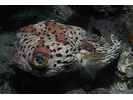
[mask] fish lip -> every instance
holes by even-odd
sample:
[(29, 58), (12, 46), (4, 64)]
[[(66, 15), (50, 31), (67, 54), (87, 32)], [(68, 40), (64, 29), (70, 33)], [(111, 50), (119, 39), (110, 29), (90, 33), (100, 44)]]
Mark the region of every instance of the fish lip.
[(42, 74), (47, 74), (47, 72), (57, 73), (61, 71), (60, 70), (59, 68), (36, 68), (37, 70), (38, 71)]
[(48, 68), (48, 66), (47, 66), (44, 68), (35, 68), (36, 71), (45, 76), (49, 76), (49, 75), (48, 75), (46, 74), (50, 74), (50, 77), (51, 75), (52, 76), (59, 73), (66, 71), (65, 70), (65, 68), (67, 72), (69, 69), (67, 70), (65, 67), (69, 65), (64, 65), (56, 68)]
[(43, 68), (37, 68), (35, 69), (41, 73), (46, 73), (48, 69), (47, 66)]

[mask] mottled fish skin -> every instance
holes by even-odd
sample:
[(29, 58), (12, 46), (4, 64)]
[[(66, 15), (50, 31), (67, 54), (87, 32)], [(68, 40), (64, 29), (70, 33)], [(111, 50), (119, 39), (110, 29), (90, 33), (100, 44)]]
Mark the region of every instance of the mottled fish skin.
[[(103, 37), (104, 36), (100, 37), (94, 34), (90, 34), (80, 27), (70, 25), (66, 25), (59, 23), (54, 20), (46, 20), (48, 21), (43, 21), (36, 24), (31, 25), (21, 28), (17, 33), (17, 44), (16, 48), (14, 52), (13, 61), (19, 68), (23, 70), (31, 73), (38, 76), (46, 77), (55, 75), (61, 72), (73, 71), (75, 70), (82, 69), (85, 65), (84, 59), (89, 59), (90, 62), (90, 58), (85, 56), (90, 54), (99, 53), (107, 53), (107, 57), (102, 58), (96, 58), (96, 62), (101, 60), (101, 63), (110, 63), (111, 59), (115, 59), (118, 54), (118, 50), (120, 45), (120, 41), (119, 43), (113, 34), (108, 39)], [(43, 56), (46, 60), (45, 66), (41, 65), (41, 62), (37, 66), (33, 63), (33, 59), (34, 57), (36, 61), (38, 59), (41, 61)], [(95, 61), (95, 56), (93, 60)], [(89, 62), (88, 63), (87, 65), (89, 65)]]

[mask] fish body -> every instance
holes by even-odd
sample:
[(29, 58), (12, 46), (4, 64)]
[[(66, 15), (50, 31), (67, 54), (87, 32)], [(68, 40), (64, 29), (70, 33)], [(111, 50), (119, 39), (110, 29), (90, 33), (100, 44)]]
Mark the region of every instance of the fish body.
[(88, 74), (92, 76), (93, 78), (95, 77), (97, 72), (101, 69), (107, 64), (117, 57), (118, 53), (118, 49), (120, 48), (120, 43), (113, 34), (100, 37), (94, 34), (90, 34), (87, 32), (82, 28), (77, 26), (67, 25), (61, 24), (54, 20), (46, 20), (48, 21), (43, 21), (36, 24), (30, 25), (27, 26), (20, 29), (17, 33), (17, 43), (15, 51), (14, 49), (13, 61), (19, 68), (23, 70), (31, 73), (37, 76), (43, 77), (47, 77), (55, 75), (62, 72), (66, 72), (70, 71), (81, 70), (81, 72), (83, 76)]

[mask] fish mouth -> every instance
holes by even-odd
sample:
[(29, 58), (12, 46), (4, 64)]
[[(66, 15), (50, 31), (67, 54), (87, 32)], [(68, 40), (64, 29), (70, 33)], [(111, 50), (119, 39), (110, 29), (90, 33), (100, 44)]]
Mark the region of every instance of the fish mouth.
[(50, 69), (46, 71), (45, 69), (45, 71), (38, 69), (40, 70), (37, 69), (30, 72), (31, 73), (36, 76), (39, 77), (46, 77), (53, 76), (59, 73), (58, 71), (51, 69)]
[(46, 75), (46, 73), (48, 69), (45, 67), (41, 68), (37, 68), (33, 66), (32, 65), (32, 70), (29, 71), (30, 73), (36, 76), (41, 77), (45, 77)]
[(48, 69), (45, 67), (43, 68), (36, 68), (36, 70), (37, 70), (41, 73), (46, 73)]
[(37, 76), (42, 77), (46, 77), (53, 76), (60, 73), (65, 72), (66, 72), (70, 71), (72, 67), (69, 65), (65, 65), (61, 66), (57, 68), (50, 68), (47, 66), (43, 68), (34, 68), (32, 73)]
[(35, 68), (29, 73), (31, 73), (36, 76), (41, 77), (46, 77), (53, 76), (61, 72), (61, 70), (60, 69), (52, 68), (48, 68), (44, 67), (46, 68)]

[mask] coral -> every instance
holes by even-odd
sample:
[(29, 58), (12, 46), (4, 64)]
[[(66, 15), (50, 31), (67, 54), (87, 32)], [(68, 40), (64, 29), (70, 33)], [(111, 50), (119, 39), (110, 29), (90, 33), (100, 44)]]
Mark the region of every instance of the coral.
[(59, 6), (54, 6), (53, 5), (54, 9), (53, 15), (51, 14), (52, 19), (55, 19), (60, 20), (58, 21), (63, 23), (67, 21), (69, 17), (73, 14), (73, 12), (70, 7), (69, 7), (65, 5), (61, 5)]
[(127, 83), (127, 87), (130, 89), (132, 89), (133, 87), (133, 81), (131, 80), (130, 79)]
[[(117, 82), (116, 86), (115, 86), (117, 90), (121, 91), (125, 91), (126, 89), (127, 88), (131, 90), (132, 90), (133, 84), (132, 80), (133, 81), (132, 77), (133, 79), (133, 47), (132, 49), (133, 45), (133, 27), (132, 29), (133, 25), (133, 16), (132, 18), (133, 12), (133, 6), (128, 6), (130, 7), (130, 11), (125, 13), (125, 14), (122, 15), (122, 22), (120, 28), (119, 26), (119, 30), (121, 34), (119, 35), (121, 40), (122, 40), (121, 51), (122, 49), (120, 56), (117, 67), (119, 72), (118, 73), (119, 80), (115, 81)], [(121, 88), (122, 87), (124, 88)]]
[(70, 18), (73, 13), (72, 9), (68, 6), (64, 5), (54, 5), (52, 6), (45, 6), (41, 7), (45, 10), (42, 11), (42, 14), (37, 17), (36, 22), (43, 21), (44, 20), (48, 20), (55, 19), (62, 23), (64, 23), (68, 20), (69, 16)]
[(44, 20), (49, 20), (54, 19), (52, 20), (56, 19), (60, 22), (63, 23), (67, 21), (68, 19), (73, 13), (72, 9), (69, 6), (65, 5), (48, 5), (42, 6), (44, 5), (40, 5), (38, 6), (1, 6), (0, 8), (4, 9), (5, 10), (0, 10), (1, 15), (0, 20), (1, 21), (0, 26), (2, 26), (2, 30), (15, 30), (19, 28), (32, 23), (36, 23), (41, 21)]
[(123, 83), (117, 82), (119, 83), (115, 84), (114, 88), (115, 87), (118, 91), (123, 92), (127, 89), (127, 86), (125, 82)]
[(131, 43), (132, 45), (133, 43), (133, 27), (132, 29), (133, 25), (133, 16), (132, 18), (133, 12), (133, 6), (130, 6), (130, 11), (125, 13), (124, 15), (123, 13), (122, 23), (123, 21), (123, 28), (124, 26), (123, 32), (124, 38), (127, 38), (127, 42)]
[(132, 63), (133, 59), (133, 55), (132, 57), (133, 53), (133, 52), (132, 52), (130, 47), (128, 47), (125, 51), (124, 49), (120, 56), (118, 63), (118, 67), (117, 65), (119, 71), (126, 74), (126, 77), (131, 78), (133, 77), (133, 61)]
[(124, 5), (119, 6), (109, 5), (99, 5), (101, 6), (97, 5), (94, 5), (93, 8), (99, 13), (99, 17), (100, 15), (103, 19), (103, 17), (110, 19), (112, 19), (120, 14), (122, 11), (127, 10), (130, 8), (127, 6), (122, 6)]
[(66, 94), (86, 94), (86, 93), (81, 87), (80, 89), (76, 89), (65, 93)]
[(120, 17), (119, 19), (116, 19), (112, 21), (108, 19), (106, 21), (105, 19), (103, 20), (101, 19), (97, 21), (111, 34), (116, 34), (117, 33), (120, 21)]
[(110, 93), (107, 89), (103, 88), (98, 88), (93, 90), (89, 93), (92, 94), (110, 94)]
[(6, 84), (1, 85), (0, 90), (0, 94), (10, 94), (8, 93), (12, 94), (12, 93), (16, 94), (16, 90), (15, 92), (14, 89), (8, 87), (10, 87), (9, 83), (4, 83)]
[(128, 66), (130, 67), (126, 67), (126, 74), (128, 78), (132, 78), (133, 76), (133, 71), (132, 67)]
[(12, 64), (11, 57), (12, 59), (12, 53), (14, 49), (14, 45), (16, 45), (12, 43), (14, 43), (15, 32), (11, 32), (11, 34), (8, 33), (10, 32), (5, 32), (1, 34), (0, 35), (0, 41), (1, 39), (0, 44), (0, 52), (1, 50), (0, 57), (0, 94), (3, 93), (16, 93), (16, 91), (12, 88), (11, 87), (9, 83), (9, 80), (10, 76), (15, 74), (14, 70), (8, 66)]

